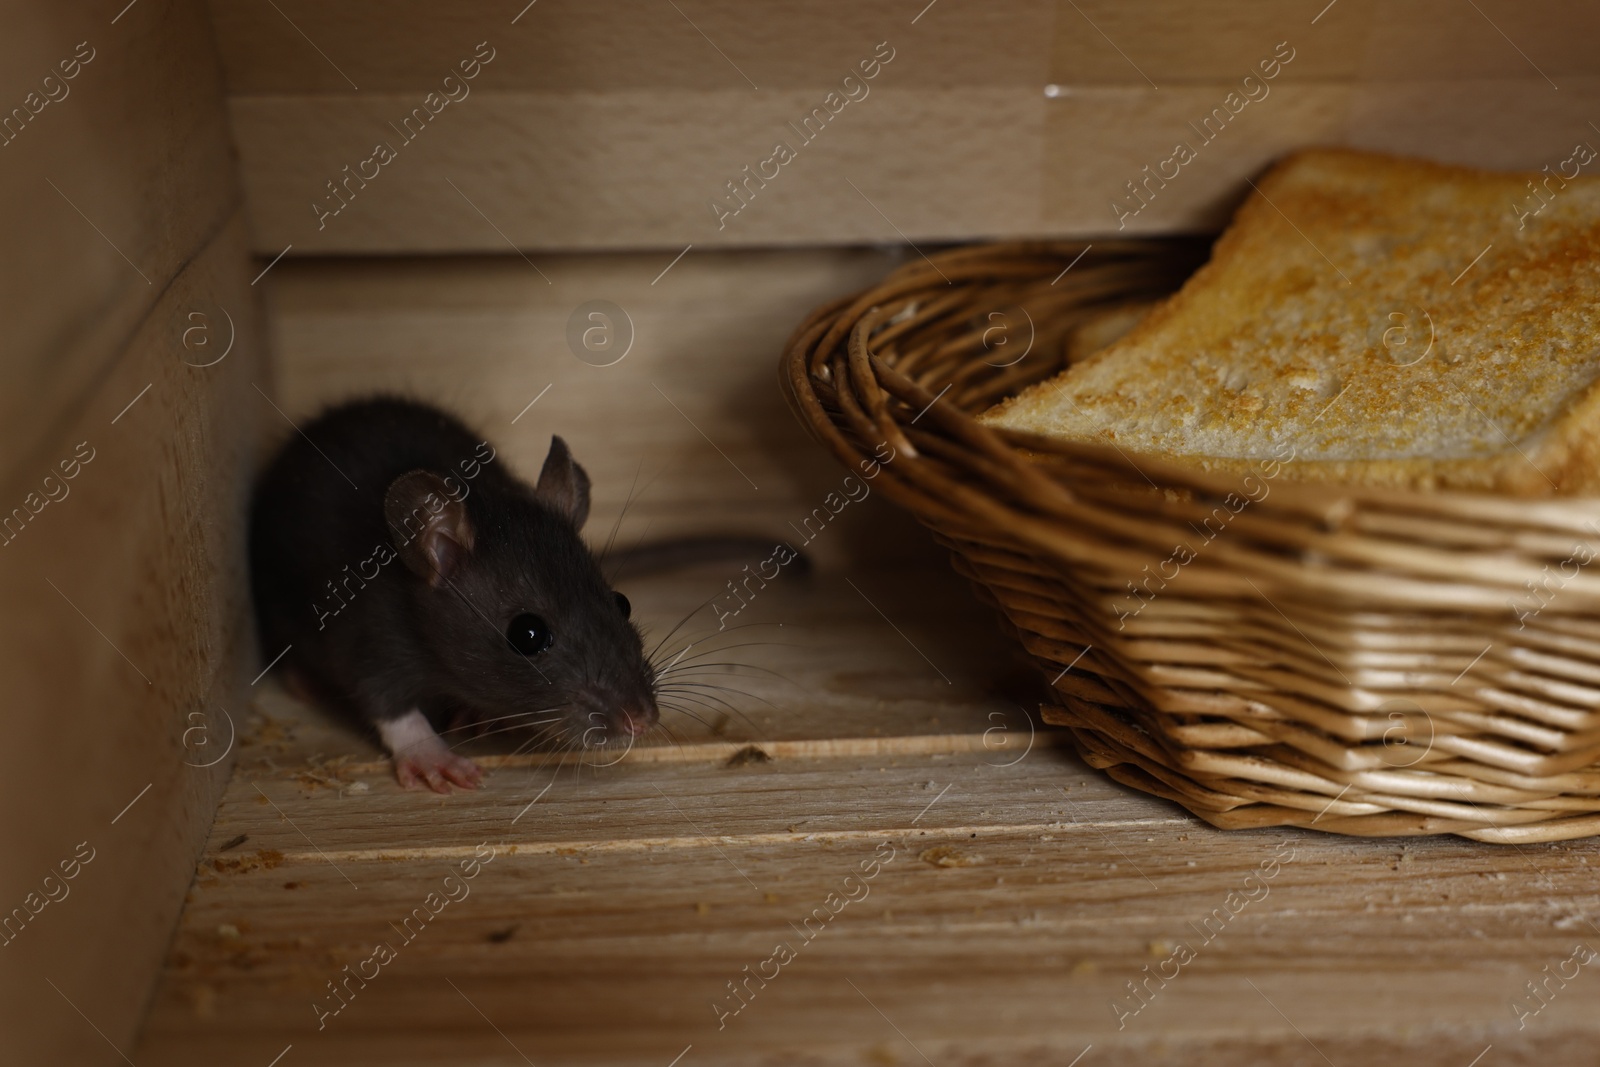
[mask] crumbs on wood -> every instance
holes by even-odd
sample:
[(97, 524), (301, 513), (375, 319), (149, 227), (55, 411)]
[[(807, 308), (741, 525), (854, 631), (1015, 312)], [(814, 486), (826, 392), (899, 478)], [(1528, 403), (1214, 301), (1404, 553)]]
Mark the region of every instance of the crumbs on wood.
[(759, 746), (753, 745), (748, 745), (735, 752), (726, 760), (725, 767), (737, 767), (752, 764), (762, 764), (772, 762), (773, 757)]

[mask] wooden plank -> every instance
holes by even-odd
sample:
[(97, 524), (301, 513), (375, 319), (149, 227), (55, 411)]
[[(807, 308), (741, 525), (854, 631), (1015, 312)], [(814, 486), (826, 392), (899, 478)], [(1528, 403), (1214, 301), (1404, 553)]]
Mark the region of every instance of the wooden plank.
[(1291, 67), (1301, 80), (1379, 83), (1418, 81), (1544, 78), (1595, 75), (1595, 58), (1584, 42), (1600, 31), (1600, 12), (1579, 0), (1546, 0), (1536, 3), (1484, 0), (1465, 5), (1446, 0), (1337, 0), (1309, 0), (1288, 4), (1267, 0), (1204, 0), (1198, 3), (1164, 0), (1128, 4), (1110, 0), (1058, 0), (1052, 80), (1075, 85), (1150, 86), (1145, 75), (1162, 87), (1235, 82), (1254, 72), (1279, 42), (1287, 42), (1297, 53)]
[[(530, 249), (836, 244), (907, 239), (918, 242), (1012, 236), (1090, 236), (1118, 229), (1107, 202), (1172, 153), (1175, 142), (1209, 145), (1194, 129), (1238, 87), (1227, 83), (1201, 87), (1055, 86), (1056, 97), (1010, 88), (927, 90), (884, 86), (808, 144), (783, 119), (806, 115), (817, 94), (788, 90), (754, 105), (737, 91), (493, 95), (446, 113), (408, 145), (387, 126), (412, 105), (403, 96), (240, 98), (230, 104), (260, 253), (275, 254), (292, 242), (299, 253), (500, 251), (510, 245)], [(1600, 88), (1595, 76), (1564, 77), (1567, 92), (1555, 92), (1542, 78), (1375, 84), (1297, 81), (1291, 69), (1184, 171), (1182, 197), (1163, 197), (1139, 228), (1194, 231), (1217, 228), (1249, 176), (1286, 151), (1311, 144), (1351, 144), (1482, 166), (1534, 170), (1570, 155), (1572, 143), (1594, 135), (1585, 118)], [(326, 184), (374, 154), (374, 142), (401, 146), (375, 179), (334, 195)], [(796, 156), (769, 181), (747, 178), (742, 169), (774, 156), (775, 141), (793, 147)]]
[[(1299, 72), (1290, 67), (1259, 102), (1243, 104), (1236, 116), (1223, 106), (1231, 86), (1147, 88), (1092, 87), (1065, 91), (1051, 106), (1042, 211), (1047, 231), (1152, 233), (1220, 230), (1249, 189), (1247, 182), (1285, 153), (1310, 144), (1339, 144), (1498, 169), (1536, 170), (1561, 163), (1579, 142), (1600, 143), (1587, 117), (1600, 95), (1600, 77), (1567, 77), (1560, 93), (1539, 79), (1327, 84), (1297, 82)], [(1195, 156), (1182, 166), (1172, 164), (1181, 143)], [(1099, 147), (1088, 161), (1077, 146), (1088, 142)], [(1200, 126), (1218, 108), (1225, 122)]]
[(42, 467), (55, 463), (53, 434), (82, 413), (92, 393), (161, 299), (168, 283), (219, 231), (239, 202), (210, 27), (200, 3), (158, 0), (140, 4), (112, 23), (122, 4), (107, 2), (90, 5), (18, 8), (8, 14), (0, 64), (0, 114), (12, 123), (0, 126), (0, 198), (15, 208), (0, 214), (0, 241), (15, 265), (0, 292), (0, 319), (6, 323), (5, 359), (0, 360), (0, 424), (6, 428), (0, 479), (12, 497)]
[[(896, 225), (913, 239), (966, 237), (1026, 229), (1036, 215), (1039, 141), (1044, 102), (1037, 88), (906, 89), (895, 86), (893, 65), (882, 72), (869, 97), (842, 112), (808, 143), (791, 128), (821, 104), (827, 90), (769, 90), (753, 101), (746, 90), (646, 90), (580, 94), (504, 93), (471, 98), (440, 116), (409, 144), (389, 127), (419, 102), (411, 95), (243, 97), (229, 104), (259, 248), (274, 254), (291, 242), (298, 253), (505, 251), (508, 243), (531, 249), (782, 245), (898, 240)], [(362, 167), (381, 141), (397, 156), (384, 167), (364, 166), (376, 179), (335, 198), (325, 183), (344, 180), (342, 167)], [(726, 183), (750, 180), (748, 203), (731, 219), (710, 206), (740, 207)], [(786, 165), (766, 164), (781, 141), (796, 154)], [(746, 179), (745, 166), (764, 169), (774, 180)], [(974, 195), (1004, 189), (1005, 196)]]
[[(0, 953), (0, 1059), (17, 1063), (119, 1063), (131, 1044), (224, 781), (232, 724), (243, 725), (245, 671), (252, 660), (242, 539), (245, 493), (256, 458), (257, 397), (250, 384), (262, 376), (241, 216), (178, 275), (78, 415), (53, 429), (46, 442), (51, 463), (23, 468), (28, 480), (5, 504), (27, 508), (54, 497), (0, 545), (0, 598), (14, 609), (0, 615), (0, 669), (7, 681), (10, 767), (0, 787), (0, 802), (10, 811), (0, 881), (0, 916), (26, 918), (4, 928)], [(207, 368), (227, 340), (223, 308), (231, 315), (236, 338), (227, 357)], [(183, 331), (203, 324), (211, 332), (209, 349), (192, 333), (185, 349)], [(63, 882), (61, 862), (93, 857)]]
[[(137, 1061), (160, 1066), (229, 1057), (265, 1062), (291, 1044), (296, 1063), (388, 1064), (548, 1062), (664, 1064), (693, 1046), (682, 1062), (725, 1063), (1006, 1062), (1063, 1064), (1093, 1045), (1095, 1063), (1363, 1062), (1374, 1055), (1459, 1067), (1491, 1045), (1505, 1062), (1561, 1059), (1595, 1037), (1581, 973), (1518, 1029), (1514, 1005), (1580, 942), (1591, 943), (1593, 842), (1503, 850), (1443, 838), (1379, 844), (1301, 832), (1215, 832), (1159, 801), (1125, 792), (1048, 748), (1005, 768), (988, 752), (775, 761), (729, 768), (717, 747), (696, 762), (692, 746), (681, 763), (627, 761), (576, 780), (530, 766), (496, 772), (481, 793), (438, 800), (401, 795), (378, 769), (348, 769), (344, 787), (307, 789), (288, 775), (242, 774), (229, 789)], [(1182, 944), (1195, 954), (1142, 1005), (1127, 992)], [(396, 957), (336, 999), (327, 986), (387, 943)], [(398, 926), (433, 890), (458, 897), (425, 925)], [(498, 850), (472, 881), (444, 882), (482, 844)], [(738, 998), (728, 988), (760, 973)]]
[(8, 204), (0, 228), (10, 267), (0, 294), (6, 357), (0, 360), (0, 600), (0, 674), (6, 678), (8, 771), (0, 788), (7, 819), (0, 884), (0, 1059), (8, 1063), (122, 1063), (142, 1015), (226, 774), (227, 707), (236, 714), (249, 650), (240, 529), (258, 419), (243, 403), (261, 367), (246, 245), (209, 22), (201, 4), (158, 0), (9, 7), (0, 44), (0, 194)]
[(1596, 61), (1586, 43), (1600, 27), (1600, 15), (1580, 0), (1479, 0), (1479, 10), (1448, 0), (1280, 2), (1276, 0), (1150, 0), (1134, 5), (1111, 0), (1031, 0), (1003, 5), (907, 5), (826, 0), (799, 8), (774, 8), (755, 20), (735, 0), (691, 0), (676, 6), (614, 2), (597, 9), (578, 0), (542, 0), (531, 9), (473, 1), (441, 10), (420, 0), (362, 0), (330, 6), (295, 0), (272, 6), (230, 0), (212, 0), (212, 12), (230, 95), (238, 97), (356, 93), (432, 89), (482, 39), (497, 50), (477, 85), (489, 92), (592, 92), (742, 89), (752, 92), (827, 86), (856, 64), (862, 44), (910, 42), (901, 82), (922, 88), (1006, 86), (1036, 90), (1046, 80), (1082, 85), (1148, 85), (1139, 69), (1161, 84), (1214, 85), (1244, 77), (1281, 40), (1310, 47), (1296, 61), (1307, 78), (1322, 81), (1402, 81), (1594, 74)]
[[(1014, 85), (1037, 87), (1043, 74), (1054, 10), (1046, 0), (1023, 0), (1003, 6), (947, 5), (916, 18), (919, 10), (892, 3), (825, 0), (798, 8), (771, 8), (756, 18), (736, 0), (689, 0), (672, 5), (613, 1), (598, 7), (580, 0), (543, 0), (528, 9), (476, 0), (441, 8), (416, 0), (354, 0), (336, 5), (280, 0), (277, 7), (233, 0), (212, 0), (211, 8), (230, 96), (354, 93), (351, 81), (364, 93), (434, 89), (480, 41), (489, 40), (496, 56), (473, 83), (486, 92), (591, 92), (736, 89), (751, 93), (834, 85), (882, 40), (914, 42), (921, 59), (908, 66), (900, 80), (925, 87)], [(760, 88), (752, 90), (741, 70)]]
[[(518, 24), (474, 5), (439, 20), (432, 8), (292, 5), (284, 13), (338, 60), (319, 57), (281, 15), (258, 5), (217, 4), (244, 182), (261, 253), (463, 252), (523, 249), (750, 246), (1108, 233), (1119, 225), (1107, 203), (1181, 139), (1275, 52), (1285, 57), (1264, 92), (1136, 225), (1141, 230), (1213, 230), (1264, 162), (1306, 143), (1347, 143), (1487, 166), (1535, 168), (1567, 157), (1600, 91), (1600, 67), (1583, 44), (1600, 13), (1564, 0), (1529, 9), (1493, 2), (1479, 9), (1437, 0), (1386, 6), (1346, 0), (1312, 25), (1312, 5), (1289, 20), (1281, 4), (1027, 4), (1008, 9), (932, 7), (914, 24), (887, 4), (798, 9), (752, 22), (722, 0), (675, 10), (660, 5), (618, 8), (608, 20), (558, 3), (529, 10)], [(496, 53), (466, 98), (446, 105), (414, 138), (398, 124), (480, 39)], [(850, 67), (886, 41), (894, 58), (817, 134), (795, 130)], [(380, 141), (395, 158), (367, 165)], [(768, 165), (781, 141), (795, 158)], [(708, 31), (725, 59), (693, 27)]]

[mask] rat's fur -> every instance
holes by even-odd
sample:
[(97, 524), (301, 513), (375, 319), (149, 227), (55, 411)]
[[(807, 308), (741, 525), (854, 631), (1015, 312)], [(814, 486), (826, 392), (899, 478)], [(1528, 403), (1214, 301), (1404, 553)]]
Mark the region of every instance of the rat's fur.
[[(436, 730), (463, 721), (546, 723), (567, 744), (593, 746), (641, 732), (657, 721), (654, 681), (637, 628), (627, 620), (579, 531), (588, 510), (588, 479), (559, 437), (554, 440), (536, 489), (518, 480), (460, 420), (424, 403), (379, 397), (332, 408), (291, 438), (263, 475), (255, 494), (250, 533), (251, 572), (263, 652), (268, 661), (290, 647), (282, 662), (307, 688), (379, 727), (419, 709)], [(540, 615), (555, 635), (550, 649), (527, 658), (508, 645), (506, 626), (523, 612)]]

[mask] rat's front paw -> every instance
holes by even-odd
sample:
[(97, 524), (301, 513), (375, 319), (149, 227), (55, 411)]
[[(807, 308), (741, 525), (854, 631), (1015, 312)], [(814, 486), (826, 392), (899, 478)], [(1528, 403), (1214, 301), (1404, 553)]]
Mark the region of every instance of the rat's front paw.
[(442, 794), (449, 794), (451, 784), (463, 789), (476, 789), (481, 781), (481, 771), (473, 761), (455, 754), (434, 731), (426, 718), (420, 711), (414, 709), (394, 719), (378, 721), (377, 727), (385, 745), (393, 755), (396, 779), (403, 788), (410, 789), (425, 787)]
[(464, 790), (476, 789), (481, 784), (482, 770), (471, 760), (456, 754), (440, 743), (437, 749), (420, 752), (412, 751), (396, 757), (394, 762), (397, 781), (406, 790), (426, 787), (440, 794), (450, 794), (452, 784)]

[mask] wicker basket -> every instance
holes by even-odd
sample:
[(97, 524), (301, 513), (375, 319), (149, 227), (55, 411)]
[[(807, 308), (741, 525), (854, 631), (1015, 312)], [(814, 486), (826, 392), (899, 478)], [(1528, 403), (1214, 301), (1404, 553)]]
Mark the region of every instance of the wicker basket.
[(1600, 574), (1600, 499), (1527, 499), (1458, 492), (1419, 493), (1311, 483), (1269, 463), (1247, 475), (1208, 473), (1095, 446), (1070, 445), (989, 430), (972, 417), (1006, 395), (1060, 370), (1072, 329), (1107, 304), (1170, 293), (1200, 260), (1195, 245), (1174, 242), (1008, 244), (959, 249), (906, 265), (873, 290), (816, 310), (795, 333), (783, 356), (784, 387), (804, 423), (837, 457), (929, 527), (1043, 670), (1060, 702), (1042, 709), (1045, 720), (1070, 727), (1082, 758), (1125, 784), (1170, 799), (1224, 829), (1289, 824), (1354, 835), (1454, 834), (1492, 842), (1552, 841), (1600, 833)]

